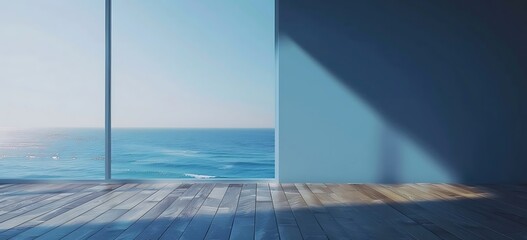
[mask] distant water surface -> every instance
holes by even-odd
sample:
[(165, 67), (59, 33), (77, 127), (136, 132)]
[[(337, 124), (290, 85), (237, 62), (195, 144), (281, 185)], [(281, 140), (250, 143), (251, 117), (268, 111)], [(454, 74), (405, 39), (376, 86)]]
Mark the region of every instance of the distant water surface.
[[(274, 178), (274, 129), (112, 129), (112, 178), (119, 179), (193, 178), (198, 179), (244, 178)], [(0, 130), (0, 179), (104, 179), (104, 129), (35, 129), (33, 130)]]

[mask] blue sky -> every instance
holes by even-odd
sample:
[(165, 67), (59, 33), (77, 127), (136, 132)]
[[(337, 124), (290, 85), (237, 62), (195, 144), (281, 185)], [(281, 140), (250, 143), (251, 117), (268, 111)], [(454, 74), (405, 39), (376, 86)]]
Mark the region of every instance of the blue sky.
[[(274, 127), (275, 107), (274, 16), (274, 1), (262, 0), (230, 0), (226, 1), (206, 0), (113, 0), (113, 126), (121, 127)], [(0, 96), (0, 108), (4, 116), (0, 120), (0, 127), (102, 127), (104, 123), (104, 0), (20, 0), (14, 1), (0, 0), (0, 82), (3, 90)]]

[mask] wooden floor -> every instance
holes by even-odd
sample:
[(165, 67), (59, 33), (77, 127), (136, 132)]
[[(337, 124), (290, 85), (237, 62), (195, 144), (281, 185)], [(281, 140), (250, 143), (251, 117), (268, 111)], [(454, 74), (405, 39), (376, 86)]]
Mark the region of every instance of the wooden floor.
[(181, 183), (73, 184), (0, 184), (0, 239), (211, 239), (433, 239), (527, 239), (527, 186), (514, 185), (486, 186), (470, 186), (439, 184), (379, 185), (289, 184), (195, 184)]

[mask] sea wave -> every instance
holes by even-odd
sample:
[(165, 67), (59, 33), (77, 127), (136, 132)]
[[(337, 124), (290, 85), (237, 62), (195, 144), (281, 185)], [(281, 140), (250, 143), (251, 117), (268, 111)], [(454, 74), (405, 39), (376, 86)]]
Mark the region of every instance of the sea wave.
[[(214, 180), (228, 178), (265, 178), (274, 176), (274, 136), (272, 131), (268, 131), (264, 134), (259, 130), (221, 130), (138, 129), (120, 129), (115, 132), (112, 142), (112, 171), (114, 178), (123, 179), (161, 178), (172, 179), (185, 178), (189, 180)], [(43, 178), (47, 177), (64, 178), (100, 179), (104, 168), (104, 139), (103, 129), (45, 129), (7, 135), (0, 133), (0, 177), (5, 178), (22, 178), (30, 175), (35, 178)]]
[(162, 154), (167, 156), (186, 157), (196, 157), (204, 155), (199, 151), (185, 149), (161, 147), (149, 145), (133, 144), (127, 144), (123, 147), (125, 147), (127, 152), (132, 154), (143, 153), (155, 153)]
[(224, 165), (218, 168), (223, 170), (227, 169), (231, 169), (235, 166), (233, 165)]
[(159, 150), (160, 153), (171, 156), (188, 157), (194, 157), (198, 156), (200, 152), (198, 151), (188, 150), (184, 150), (166, 149), (163, 149)]
[(183, 174), (188, 177), (190, 177), (198, 179), (209, 179), (214, 178), (217, 176), (202, 175), (187, 173)]

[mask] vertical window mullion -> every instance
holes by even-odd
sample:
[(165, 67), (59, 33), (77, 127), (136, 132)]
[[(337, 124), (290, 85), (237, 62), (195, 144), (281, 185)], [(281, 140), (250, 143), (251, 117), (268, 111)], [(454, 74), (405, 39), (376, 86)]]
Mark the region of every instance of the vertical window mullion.
[(105, 180), (111, 180), (111, 0), (105, 0), (105, 65)]

